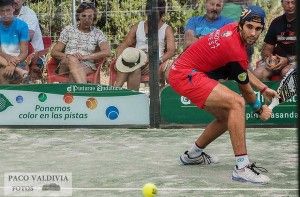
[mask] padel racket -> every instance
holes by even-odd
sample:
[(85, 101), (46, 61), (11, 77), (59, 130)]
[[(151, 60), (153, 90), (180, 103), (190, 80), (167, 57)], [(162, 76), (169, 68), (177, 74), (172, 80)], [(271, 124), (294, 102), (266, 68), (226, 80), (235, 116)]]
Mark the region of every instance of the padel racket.
[(282, 80), (279, 85), (277, 92), (279, 94), (280, 98), (273, 98), (272, 101), (268, 107), (271, 109), (272, 109), (281, 103), (282, 103), (288, 100), (298, 93), (296, 93), (297, 87), (297, 73), (296, 69), (291, 69)]

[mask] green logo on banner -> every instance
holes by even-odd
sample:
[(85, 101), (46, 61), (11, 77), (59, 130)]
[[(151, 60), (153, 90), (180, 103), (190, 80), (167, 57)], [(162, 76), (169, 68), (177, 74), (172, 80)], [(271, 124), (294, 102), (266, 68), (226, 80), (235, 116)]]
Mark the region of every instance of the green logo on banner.
[(45, 102), (47, 99), (47, 95), (44, 93), (40, 93), (38, 96), (39, 101), (41, 102)]
[(2, 94), (0, 94), (0, 112), (4, 111), (6, 109), (10, 106), (13, 106), (6, 97)]

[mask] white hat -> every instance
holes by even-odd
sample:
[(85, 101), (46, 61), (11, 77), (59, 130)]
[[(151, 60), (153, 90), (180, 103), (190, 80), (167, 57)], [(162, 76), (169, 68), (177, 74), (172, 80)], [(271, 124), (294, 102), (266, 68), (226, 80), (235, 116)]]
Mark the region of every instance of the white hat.
[(128, 72), (132, 72), (137, 69), (145, 65), (147, 61), (147, 56), (145, 52), (139, 49), (131, 47), (127, 47), (118, 58), (116, 62), (116, 69), (121, 72), (128, 73)]

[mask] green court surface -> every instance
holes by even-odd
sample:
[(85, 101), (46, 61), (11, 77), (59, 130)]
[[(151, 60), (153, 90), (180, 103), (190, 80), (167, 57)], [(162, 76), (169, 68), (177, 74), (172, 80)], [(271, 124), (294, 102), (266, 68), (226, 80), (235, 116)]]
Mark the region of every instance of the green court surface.
[(256, 161), (256, 165), (269, 169), (267, 175), (271, 178), (271, 182), (265, 186), (259, 185), (235, 182), (231, 180), (231, 175), (235, 162), (228, 133), (219, 138), (206, 149), (220, 158), (220, 163), (212, 166), (183, 166), (179, 165), (178, 157), (189, 147), (203, 130), (197, 129), (61, 129), (57, 130), (39, 129), (0, 129), (0, 196), (4, 196), (4, 174), (10, 172), (22, 172), (37, 173), (42, 172), (65, 173), (72, 173), (72, 195), (86, 197), (100, 196), (107, 197), (113, 196), (120, 197), (141, 197), (141, 188), (145, 183), (154, 182), (158, 188), (158, 197), (238, 196), (298, 196), (298, 154), (297, 129), (253, 128), (247, 130), (247, 137), (248, 153), (252, 162)]

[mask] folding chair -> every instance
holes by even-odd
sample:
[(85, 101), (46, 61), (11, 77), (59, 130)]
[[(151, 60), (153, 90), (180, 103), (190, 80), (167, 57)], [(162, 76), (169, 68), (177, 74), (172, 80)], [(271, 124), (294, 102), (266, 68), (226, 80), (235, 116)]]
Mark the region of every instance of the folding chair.
[[(47, 82), (50, 83), (68, 83), (69, 81), (69, 74), (60, 74), (56, 73), (57, 65), (58, 67), (58, 61), (54, 58), (52, 57), (47, 61), (46, 65), (47, 73)], [(105, 62), (105, 58), (104, 58), (97, 60), (96, 65), (97, 69), (96, 72), (88, 74), (87, 77), (87, 82), (90, 83), (100, 83), (100, 76), (101, 68), (104, 62)]]

